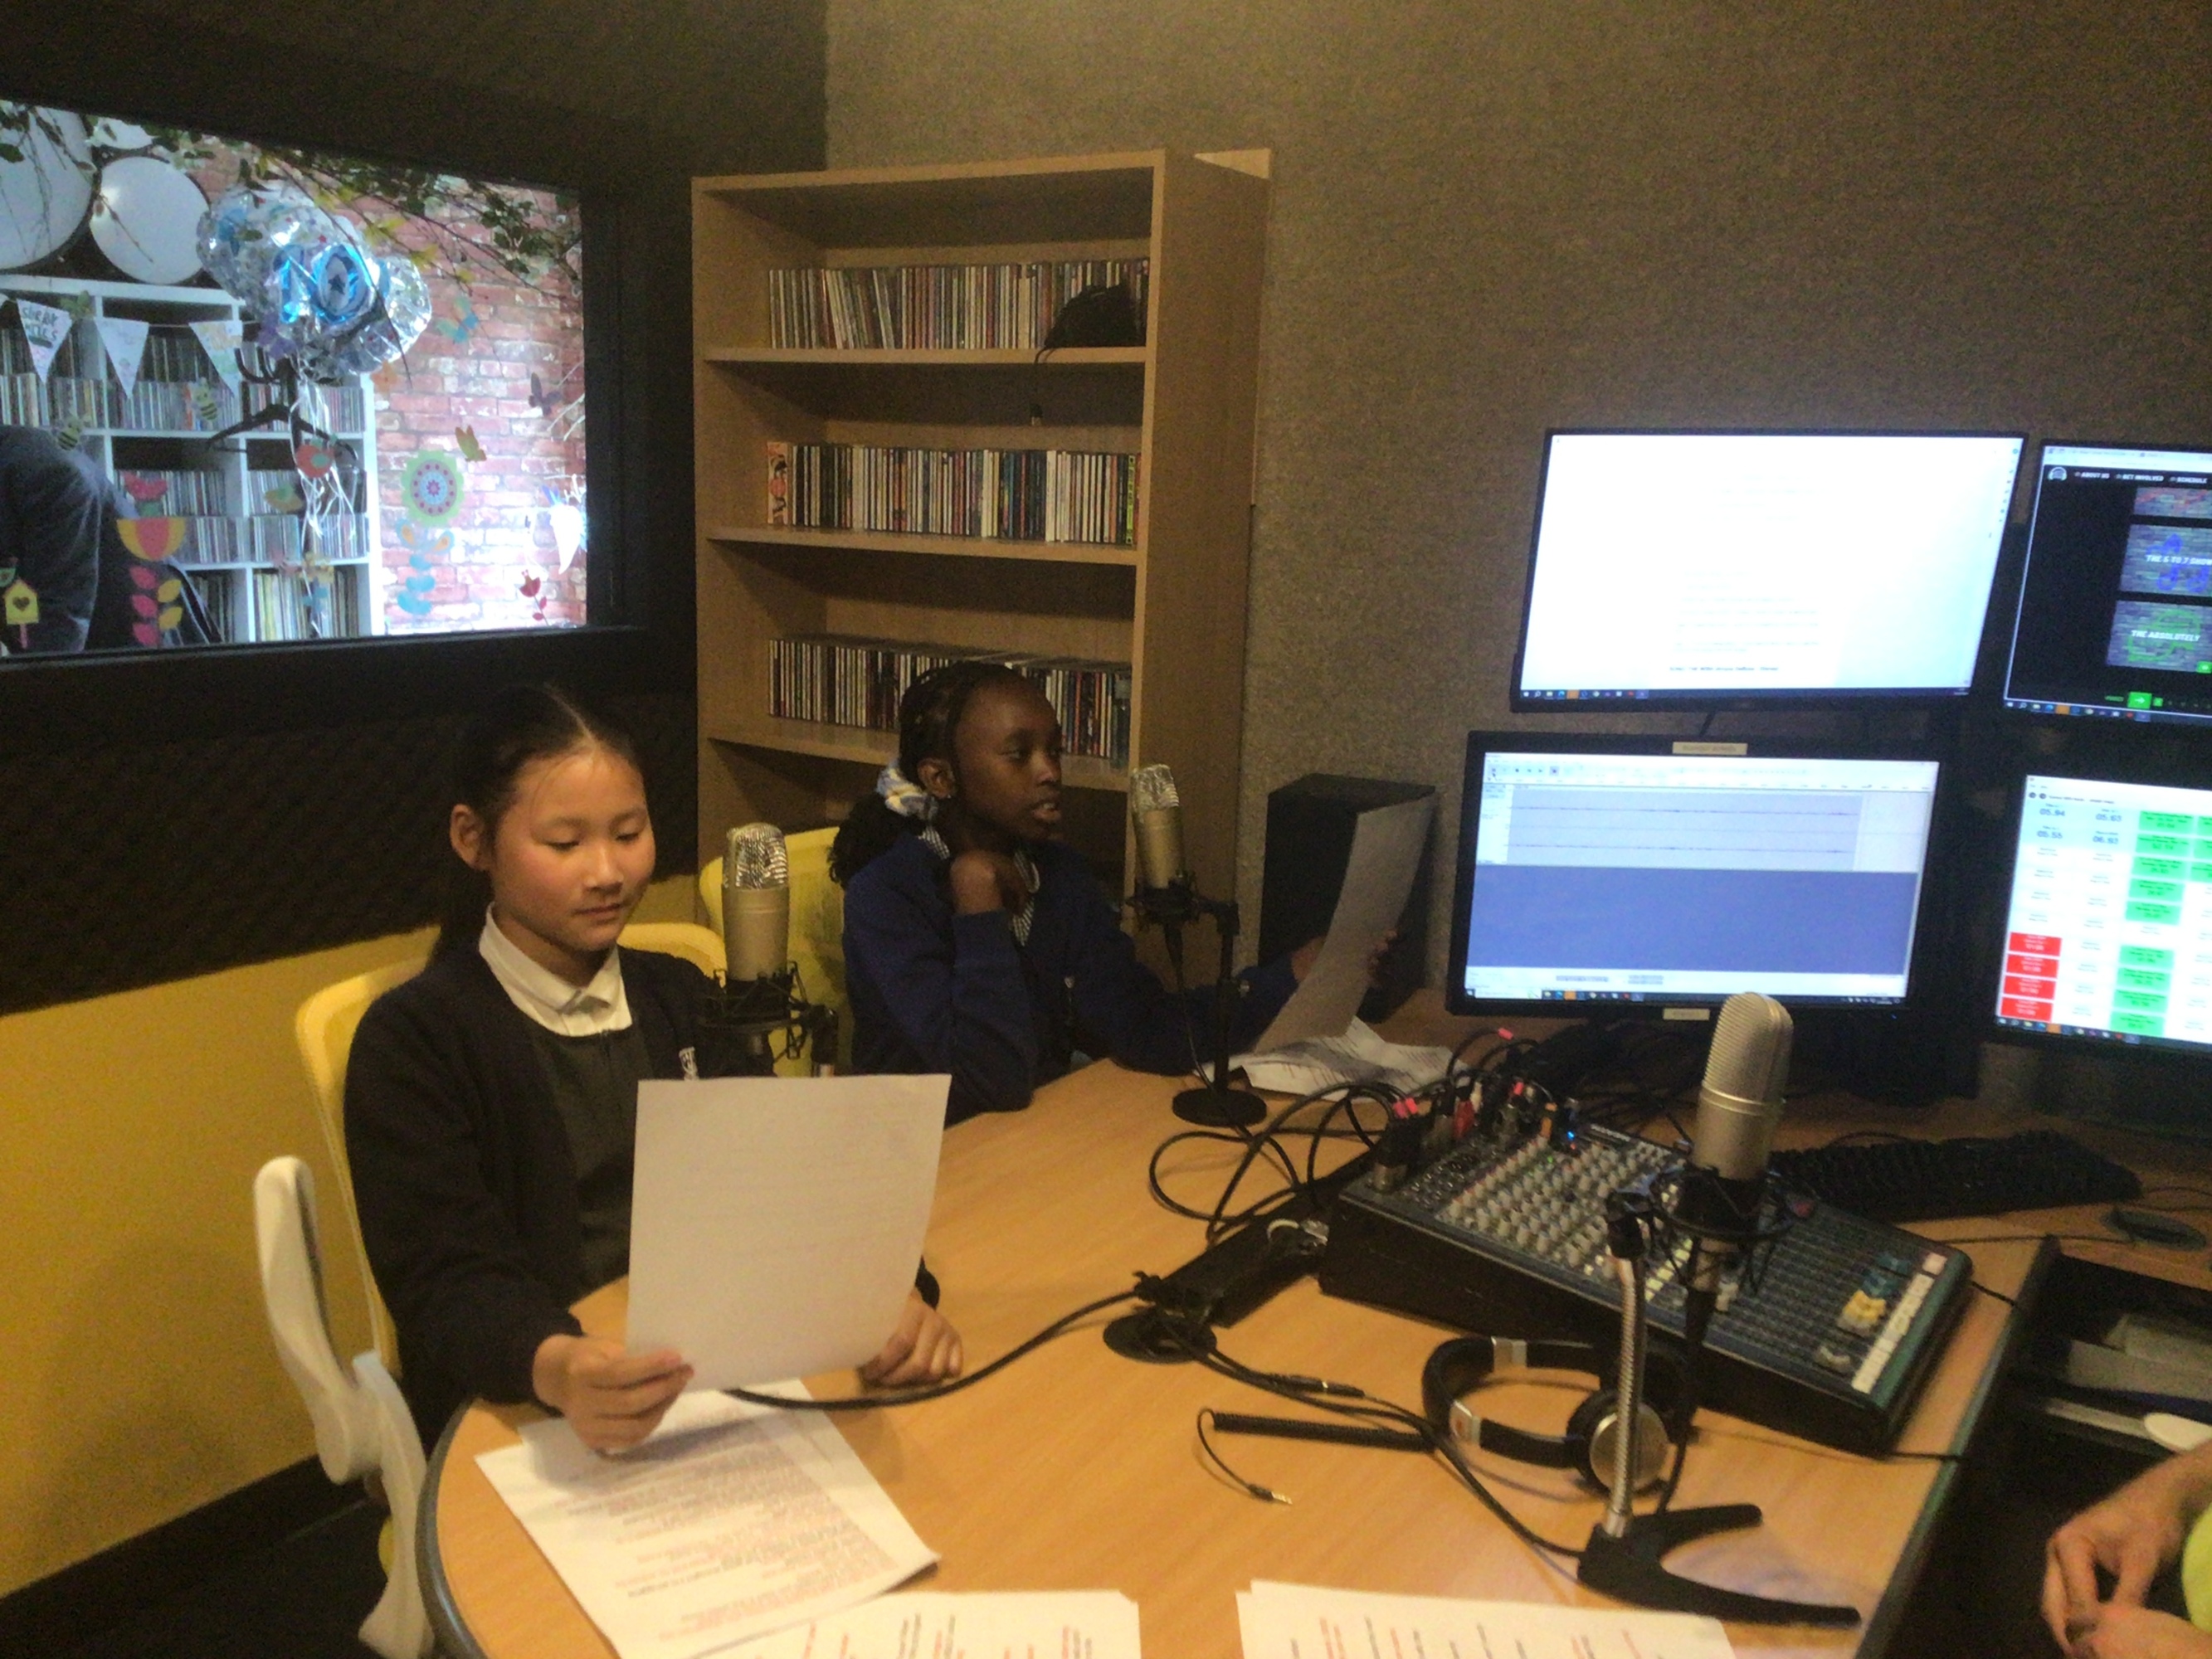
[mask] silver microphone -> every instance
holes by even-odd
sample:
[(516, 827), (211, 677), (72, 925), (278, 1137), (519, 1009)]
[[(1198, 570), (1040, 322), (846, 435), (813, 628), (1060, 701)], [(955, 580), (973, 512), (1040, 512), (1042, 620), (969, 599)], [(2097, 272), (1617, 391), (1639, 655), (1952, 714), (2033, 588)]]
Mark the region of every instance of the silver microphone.
[(1130, 775), (1131, 810), (1136, 830), (1139, 857), (1146, 888), (1167, 889), (1185, 875), (1179, 793), (1170, 768), (1163, 763), (1135, 769)]
[(788, 960), (790, 899), (787, 853), (783, 834), (774, 823), (755, 823), (728, 830), (722, 879), (723, 926), (728, 982), (763, 980), (782, 973)]
[[(1791, 1054), (1793, 1021), (1787, 1009), (1769, 996), (1741, 992), (1727, 999), (1714, 1031), (1692, 1129), (1691, 1164), (1717, 1177), (1719, 1191), (1705, 1213), (1691, 1213), (1690, 1220), (1717, 1228), (1741, 1226), (1747, 1231), (1756, 1218), (1756, 1208), (1780, 1116)], [(1695, 1248), (1689, 1281), (1692, 1291), (1717, 1291), (1721, 1268), (1738, 1253), (1738, 1246), (1723, 1241), (1700, 1239)]]

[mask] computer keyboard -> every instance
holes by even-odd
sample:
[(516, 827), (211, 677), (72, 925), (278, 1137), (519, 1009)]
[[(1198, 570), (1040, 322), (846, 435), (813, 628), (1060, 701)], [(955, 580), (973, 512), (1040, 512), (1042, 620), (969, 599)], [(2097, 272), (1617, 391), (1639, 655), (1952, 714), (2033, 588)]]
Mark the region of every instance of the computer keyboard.
[(2128, 1201), (2141, 1196), (2142, 1184), (2131, 1172), (2059, 1132), (2029, 1131), (1996, 1138), (1850, 1142), (1809, 1150), (1775, 1152), (1772, 1167), (1786, 1182), (1838, 1208), (1873, 1219), (1894, 1224), (2094, 1203)]

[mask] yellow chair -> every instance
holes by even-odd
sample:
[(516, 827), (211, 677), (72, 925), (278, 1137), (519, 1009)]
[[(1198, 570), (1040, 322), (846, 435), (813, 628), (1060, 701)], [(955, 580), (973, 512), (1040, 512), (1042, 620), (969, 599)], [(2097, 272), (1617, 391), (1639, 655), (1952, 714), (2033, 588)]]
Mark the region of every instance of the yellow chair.
[[(314, 1093), (323, 1139), (343, 1196), (347, 1237), (363, 1285), (374, 1350), (394, 1376), (399, 1370), (392, 1326), (367, 1261), (351, 1182), (343, 1127), (344, 1085), (351, 1043), (363, 1015), (379, 995), (420, 972), (427, 957), (414, 955), (324, 988), (303, 1002), (295, 1018), (295, 1037)], [(723, 946), (717, 933), (694, 922), (633, 923), (620, 936), (623, 945), (680, 956), (712, 975), (723, 969)]]
[[(838, 1069), (849, 1070), (852, 1032), (842, 944), (842, 890), (830, 877), (829, 860), (836, 830), (832, 826), (787, 836), (786, 849), (791, 893), (790, 951), (808, 1000), (834, 1008), (839, 1019)], [(724, 860), (717, 857), (702, 868), (698, 878), (699, 894), (713, 929), (719, 933), (722, 926), (721, 882)]]
[(720, 975), (725, 969), (724, 944), (719, 931), (694, 922), (645, 922), (629, 925), (619, 937), (623, 947), (672, 955), (688, 960), (710, 975)]
[(387, 1369), (396, 1376), (399, 1364), (391, 1322), (367, 1261), (351, 1182), (343, 1129), (343, 1097), (348, 1060), (355, 1034), (369, 1006), (386, 991), (416, 975), (426, 963), (426, 955), (414, 955), (323, 988), (303, 1002), (295, 1018), (295, 1037), (313, 1091), (326, 1152), (338, 1179), (351, 1254), (363, 1284), (374, 1348)]

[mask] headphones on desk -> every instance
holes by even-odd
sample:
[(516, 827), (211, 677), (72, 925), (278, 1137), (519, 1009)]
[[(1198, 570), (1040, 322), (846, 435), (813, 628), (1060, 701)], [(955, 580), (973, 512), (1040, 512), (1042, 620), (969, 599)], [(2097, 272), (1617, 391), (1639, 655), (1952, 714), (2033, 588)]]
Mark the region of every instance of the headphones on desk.
[[(1613, 1388), (1602, 1386), (1577, 1405), (1562, 1436), (1536, 1432), (1478, 1415), (1462, 1396), (1504, 1370), (1564, 1370), (1587, 1373), (1603, 1382), (1613, 1372), (1613, 1356), (1587, 1344), (1564, 1340), (1524, 1340), (1476, 1335), (1446, 1340), (1434, 1350), (1424, 1368), (1422, 1388), (1425, 1414), (1433, 1430), (1459, 1443), (1532, 1465), (1571, 1469), (1599, 1489), (1609, 1488), (1620, 1419)], [(1638, 1419), (1636, 1484), (1642, 1490), (1659, 1480), (1674, 1448), (1687, 1434), (1688, 1383), (1678, 1362), (1668, 1353), (1646, 1351), (1644, 1398)]]

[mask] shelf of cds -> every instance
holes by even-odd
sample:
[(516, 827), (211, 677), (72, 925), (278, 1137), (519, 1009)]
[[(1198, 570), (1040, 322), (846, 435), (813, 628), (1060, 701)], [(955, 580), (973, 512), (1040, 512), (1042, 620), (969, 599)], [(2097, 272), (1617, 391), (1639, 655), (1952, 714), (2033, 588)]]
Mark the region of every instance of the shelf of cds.
[[(45, 427), (97, 465), (135, 517), (177, 520), (177, 544), (167, 556), (197, 587), (221, 638), (232, 642), (318, 638), (308, 617), (301, 488), (279, 424), (210, 448), (205, 437), (266, 406), (265, 392), (216, 369), (216, 357), (240, 325), (240, 307), (219, 289), (9, 274), (0, 274), (0, 423)], [(378, 463), (371, 387), (365, 379), (321, 390), (330, 429), (360, 460), (351, 510), (323, 516), (320, 556), (329, 563), (325, 638), (380, 632), (379, 528), (371, 492)], [(70, 311), (73, 319), (41, 375), (14, 300)], [(139, 351), (135, 374), (111, 360), (110, 338)]]
[[(1008, 662), (1040, 684), (1061, 720), (1070, 840), (1103, 869), (1127, 862), (1122, 794), (1129, 767), (1164, 761), (1176, 770), (1193, 868), (1218, 887), (1234, 880), (1261, 285), (1267, 190), (1264, 152), (1213, 158), (1148, 152), (1007, 162), (703, 179), (693, 181), (702, 854), (712, 853), (729, 824), (764, 817), (792, 830), (839, 818), (894, 751), (896, 699), (925, 668), (963, 656)], [(1044, 343), (1078, 296), (1083, 324)]]

